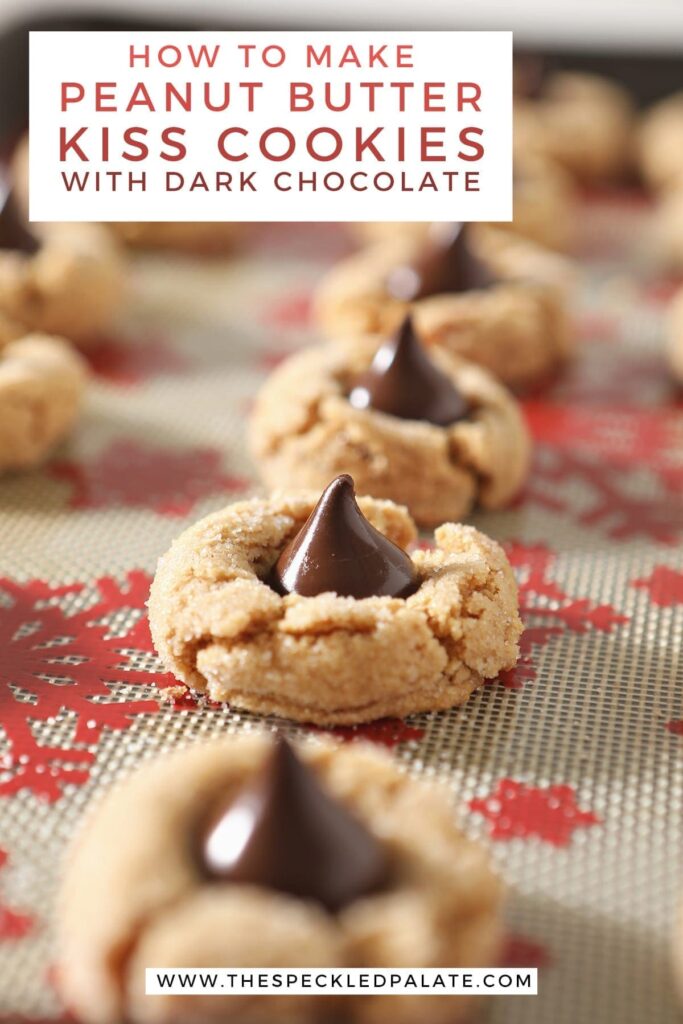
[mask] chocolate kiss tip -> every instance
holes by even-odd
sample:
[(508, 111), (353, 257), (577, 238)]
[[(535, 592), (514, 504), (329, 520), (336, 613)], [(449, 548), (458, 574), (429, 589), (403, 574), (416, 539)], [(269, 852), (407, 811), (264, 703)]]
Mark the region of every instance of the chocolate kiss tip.
[(404, 551), (381, 533), (365, 518), (355, 499), (353, 479), (344, 473), (334, 479), (325, 490), (305, 524), (282, 551), (268, 579), (269, 584), (281, 594), (293, 593), (308, 597), (328, 592), (359, 599), (375, 596), (406, 597), (417, 589), (419, 582), (412, 561)]
[(496, 282), (496, 276), (477, 256), (470, 243), (470, 234), (466, 226), (459, 222), (434, 225), (427, 240), (410, 264), (397, 267), (389, 274), (387, 288), (391, 296), (401, 301), (410, 302), (439, 294), (459, 293), (489, 287)]
[(447, 426), (464, 418), (470, 409), (468, 403), (448, 377), (433, 363), (416, 335), (411, 317), (407, 316), (396, 335), (379, 348), (369, 369), (358, 381), (349, 396), (350, 403), (357, 408), (369, 408), (404, 419), (424, 421), (440, 426)]
[(383, 848), (358, 819), (326, 792), (312, 771), (302, 762), (286, 739), (279, 737), (261, 770), (221, 815), (214, 818), (202, 839), (202, 867), (209, 877), (218, 881), (257, 885), (320, 903), (333, 912), (382, 887), (388, 879), (388, 864)]

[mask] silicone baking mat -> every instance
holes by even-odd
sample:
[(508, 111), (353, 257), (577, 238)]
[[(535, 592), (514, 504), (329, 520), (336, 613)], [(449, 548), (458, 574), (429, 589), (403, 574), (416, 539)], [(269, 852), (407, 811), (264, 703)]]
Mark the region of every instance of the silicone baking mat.
[[(580, 346), (576, 362), (554, 386), (525, 403), (537, 443), (534, 472), (519, 503), (507, 512), (475, 516), (475, 524), (504, 542), (519, 576), (526, 629), (518, 668), (481, 690), (461, 710), (372, 725), (356, 733), (384, 746), (411, 772), (446, 779), (465, 828), (488, 845), (510, 888), (508, 962), (541, 967), (538, 998), (494, 998), (483, 1015), (494, 1024), (637, 1024), (672, 1021), (678, 1017), (669, 972), (670, 927), (683, 886), (683, 695), (680, 657), (683, 612), (683, 411), (661, 359), (662, 314), (672, 285), (639, 266), (641, 229), (649, 208), (635, 195), (585, 200), (580, 263), (586, 281), (576, 306)], [(0, 1020), (10, 1022), (60, 1019), (60, 1008), (51, 983), (53, 908), (61, 857), (87, 806), (119, 776), (168, 748), (262, 725), (257, 719), (183, 698), (161, 709), (154, 696), (173, 680), (160, 674), (147, 631), (144, 603), (157, 558), (187, 524), (256, 487), (244, 442), (244, 423), (254, 391), (280, 359), (314, 337), (308, 318), (310, 291), (320, 272), (348, 245), (339, 227), (286, 225), (262, 231), (236, 259), (205, 262), (164, 255), (137, 257), (131, 263), (132, 296), (115, 331), (92, 351), (93, 382), (88, 408), (75, 436), (46, 468), (0, 480), (0, 722)]]

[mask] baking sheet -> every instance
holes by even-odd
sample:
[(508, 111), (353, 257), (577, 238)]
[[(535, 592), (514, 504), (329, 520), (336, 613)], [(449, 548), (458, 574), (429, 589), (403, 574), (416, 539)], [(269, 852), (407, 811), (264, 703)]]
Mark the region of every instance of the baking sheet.
[[(486, 842), (511, 889), (508, 962), (541, 967), (538, 998), (494, 998), (486, 1011), (492, 1024), (640, 1024), (678, 1019), (669, 970), (669, 930), (683, 884), (683, 705), (681, 647), (683, 628), (683, 406), (661, 360), (662, 313), (673, 284), (650, 278), (640, 265), (641, 228), (649, 207), (639, 196), (587, 197), (583, 207), (582, 265), (586, 279), (577, 308), (580, 349), (576, 363), (551, 389), (526, 401), (527, 414), (538, 441), (534, 472), (525, 493), (512, 510), (473, 517), (476, 525), (505, 543), (519, 576), (526, 631), (519, 668), (476, 694), (462, 709), (361, 728), (356, 733), (388, 747), (409, 771), (446, 779), (466, 829)], [(51, 1020), (61, 1017), (51, 975), (54, 900), (62, 853), (88, 805), (120, 775), (165, 749), (261, 725), (254, 717), (184, 699), (161, 710), (153, 697), (171, 678), (160, 674), (147, 631), (144, 604), (156, 561), (177, 533), (199, 517), (253, 491), (256, 478), (244, 450), (244, 420), (256, 389), (280, 358), (315, 337), (307, 318), (311, 290), (322, 269), (349, 245), (339, 227), (285, 225), (260, 231), (239, 259), (204, 262), (163, 255), (134, 258), (131, 276), (133, 295), (116, 328), (91, 354), (94, 377), (88, 407), (75, 437), (41, 470), (0, 480), (0, 907), (0, 1022)]]

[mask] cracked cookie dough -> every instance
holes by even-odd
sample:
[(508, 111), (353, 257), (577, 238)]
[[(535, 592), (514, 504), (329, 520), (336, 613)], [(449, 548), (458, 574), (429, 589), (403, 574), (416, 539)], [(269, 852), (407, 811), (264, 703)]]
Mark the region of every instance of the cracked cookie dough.
[[(278, 592), (267, 582), (283, 551), (321, 507), (316, 495), (275, 494), (269, 498), (239, 502), (203, 519), (180, 535), (160, 561), (150, 594), (149, 619), (155, 647), (167, 669), (188, 686), (240, 708), (323, 725), (349, 724), (455, 706), (464, 702), (483, 681), (516, 664), (521, 631), (515, 579), (503, 550), (493, 541), (471, 527), (446, 523), (435, 532), (435, 550), (416, 550), (410, 557), (417, 587), (408, 597), (370, 596), (359, 599), (328, 590), (313, 596)], [(388, 501), (361, 498), (351, 511), (368, 518), (359, 525), (404, 550), (417, 536), (408, 511)], [(339, 565), (363, 562), (352, 539), (348, 550), (336, 552)], [(338, 545), (347, 534), (343, 523), (335, 532)]]
[[(505, 383), (521, 390), (546, 380), (571, 355), (572, 341), (566, 297), (573, 283), (573, 269), (567, 260), (509, 232), (485, 227), (438, 226), (427, 243), (413, 234), (371, 246), (337, 264), (321, 282), (315, 300), (315, 316), (326, 334), (335, 338), (362, 335), (387, 336), (411, 312), (421, 339), (429, 347), (441, 348), (483, 366)], [(422, 262), (433, 262), (456, 263), (452, 276), (440, 270), (438, 282), (423, 287), (417, 269)], [(478, 272), (469, 274), (467, 263), (475, 264)], [(448, 241), (453, 228), (459, 232), (453, 241)]]
[(680, 290), (673, 301), (670, 310), (668, 318), (667, 353), (669, 364), (672, 372), (676, 379), (683, 385), (683, 290)]
[(42, 461), (52, 447), (69, 432), (80, 410), (85, 389), (87, 376), (84, 362), (68, 343), (57, 338), (34, 334), (8, 344), (0, 350), (0, 472), (30, 467)]
[[(344, 996), (338, 1003), (329, 997), (144, 996), (144, 970), (146, 966), (201, 967), (470, 967), (495, 965), (501, 950), (501, 889), (482, 846), (464, 836), (454, 820), (450, 794), (438, 786), (414, 780), (396, 768), (389, 756), (359, 744), (341, 747), (317, 740), (278, 752), (264, 735), (200, 744), (147, 765), (111, 791), (86, 824), (68, 859), (60, 900), (58, 983), (67, 1005), (86, 1024), (170, 1024), (238, 1021), (242, 1024), (324, 1024), (340, 1007), (350, 1024), (408, 1024), (456, 1024), (472, 1011), (471, 997)], [(222, 875), (206, 872), (208, 815), (248, 807), (251, 842), (265, 818), (270, 837), (285, 831), (287, 842), (271, 842), (258, 861)], [(349, 874), (349, 859), (369, 859), (368, 843), (382, 859), (383, 884), (355, 895), (351, 891), (340, 908), (325, 911), (314, 890), (325, 883), (324, 874)], [(310, 865), (317, 880), (287, 884), (287, 847)], [(311, 832), (324, 851), (311, 858)]]
[(515, 153), (536, 154), (556, 162), (580, 182), (593, 183), (612, 180), (621, 176), (629, 169), (632, 159), (633, 105), (625, 89), (606, 78), (585, 73), (560, 71), (550, 74), (542, 84), (536, 97), (516, 100), (514, 113)]
[[(337, 473), (350, 473), (359, 492), (406, 505), (417, 522), (428, 527), (464, 517), (476, 503), (486, 508), (500, 508), (514, 499), (526, 477), (530, 456), (530, 439), (517, 401), (488, 372), (437, 347), (429, 352), (430, 358), (461, 394), (465, 405), (463, 417), (445, 425), (388, 414), (373, 408), (355, 408), (348, 399), (354, 381), (369, 369), (379, 349), (377, 337), (359, 337), (307, 349), (289, 358), (271, 374), (257, 397), (250, 423), (250, 447), (265, 482), (271, 487), (321, 488)], [(417, 374), (411, 365), (407, 372), (409, 390)]]
[(664, 192), (673, 188), (683, 192), (683, 92), (679, 92), (654, 105), (644, 115), (641, 123), (638, 140), (639, 161), (641, 173), (646, 183), (655, 190)]

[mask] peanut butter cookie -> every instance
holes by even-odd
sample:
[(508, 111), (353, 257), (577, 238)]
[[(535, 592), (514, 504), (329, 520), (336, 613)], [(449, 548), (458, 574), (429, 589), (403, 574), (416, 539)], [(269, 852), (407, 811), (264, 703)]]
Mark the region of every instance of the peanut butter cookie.
[(227, 967), (469, 967), (494, 965), (501, 948), (501, 889), (483, 849), (457, 829), (446, 790), (401, 774), (387, 756), (357, 744), (341, 748), (320, 740), (296, 746), (256, 736), (197, 745), (147, 766), (113, 790), (95, 812), (71, 852), (61, 893), (58, 979), (65, 1001), (85, 1024), (176, 1024), (180, 1021), (321, 1024), (341, 1009), (352, 1024), (415, 1024), (457, 1024), (472, 1008), (471, 997), (346, 996), (341, 999), (314, 995), (213, 996), (145, 995), (145, 967)]
[(244, 225), (240, 223), (222, 222), (150, 222), (146, 223), (126, 222), (112, 222), (106, 226), (127, 245), (135, 248), (148, 249), (166, 249), (200, 255), (205, 254), (223, 254), (233, 250), (244, 233)]
[(0, 216), (0, 346), (33, 331), (64, 336), (84, 347), (110, 321), (121, 301), (124, 283), (123, 268), (118, 248), (104, 228), (94, 224), (58, 223), (30, 227), (24, 221), (12, 195), (6, 194)]
[(633, 162), (632, 143), (634, 112), (630, 97), (620, 85), (600, 76), (583, 73), (562, 71), (550, 74), (540, 87), (536, 96), (517, 99), (514, 112), (515, 150), (522, 155), (536, 154), (556, 162), (580, 182), (591, 183), (607, 181), (623, 176)]
[(87, 373), (84, 362), (68, 343), (57, 338), (34, 334), (8, 344), (0, 350), (0, 472), (30, 467), (40, 462), (54, 445), (69, 432), (79, 412), (85, 390)]
[[(463, 518), (477, 504), (489, 509), (507, 505), (518, 493), (529, 469), (530, 439), (519, 407), (513, 396), (486, 371), (451, 354), (445, 347), (433, 348), (421, 359), (415, 336), (407, 325), (380, 346), (377, 337), (354, 338), (300, 351), (278, 367), (258, 394), (250, 424), (251, 451), (265, 481), (271, 487), (322, 488), (336, 473), (351, 473), (360, 493), (405, 504), (417, 523), (427, 527)], [(359, 400), (353, 384), (381, 362), (382, 371), (372, 370), (376, 390), (381, 384), (385, 401)], [(444, 395), (450, 387), (461, 398), (444, 409)], [(388, 387), (393, 389), (393, 400), (386, 401)], [(399, 406), (403, 393), (411, 404)], [(428, 357), (433, 367), (423, 367)], [(430, 375), (420, 392), (426, 372)]]
[(367, 248), (337, 264), (320, 283), (314, 311), (324, 332), (334, 338), (371, 334), (387, 336), (411, 311), (423, 342), (482, 365), (502, 381), (518, 389), (537, 384), (558, 368), (571, 352), (571, 333), (567, 312), (566, 294), (572, 285), (573, 271), (567, 260), (511, 233), (484, 226), (435, 225), (427, 240), (412, 233)]
[(341, 477), (331, 483), (316, 506), (316, 495), (274, 494), (271, 498), (237, 502), (184, 531), (161, 560), (150, 593), (149, 616), (154, 644), (165, 666), (187, 685), (236, 707), (324, 725), (354, 723), (455, 706), (464, 702), (478, 686), (516, 663), (521, 632), (515, 578), (500, 546), (471, 527), (447, 524), (436, 530), (434, 550), (417, 550), (408, 558), (404, 550), (417, 536), (408, 511), (390, 502), (362, 497), (356, 505), (351, 478)]
[(641, 123), (638, 140), (638, 152), (641, 173), (646, 183), (656, 191), (666, 191), (672, 188), (683, 191), (683, 91), (673, 95), (651, 107), (644, 115)]

